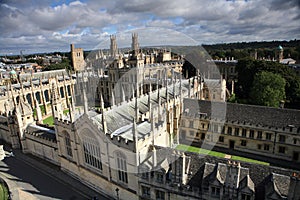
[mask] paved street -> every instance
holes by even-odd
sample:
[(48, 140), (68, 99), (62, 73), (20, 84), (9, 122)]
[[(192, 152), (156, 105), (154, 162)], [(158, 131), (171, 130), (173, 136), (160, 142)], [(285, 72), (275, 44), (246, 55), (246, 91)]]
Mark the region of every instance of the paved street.
[(72, 178), (65, 175), (57, 169), (53, 169), (44, 163), (37, 162), (39, 161), (18, 152), (17, 151), (14, 157), (5, 157), (0, 163), (0, 175), (9, 185), (10, 189), (12, 192), (12, 199), (15, 200), (31, 200), (42, 199), (40, 200), (58, 199), (71, 200), (92, 199), (92, 197), (96, 196), (100, 199), (106, 199), (98, 194), (91, 190)]
[(13, 157), (9, 157), (11, 158), (6, 158), (0, 162), (0, 170), (3, 175), (10, 180), (15, 182), (14, 189), (18, 188), (19, 195), (19, 199), (45, 199), (43, 200), (50, 199), (88, 199), (84, 196), (78, 192), (73, 190), (68, 186), (62, 183), (32, 167), (24, 162)]

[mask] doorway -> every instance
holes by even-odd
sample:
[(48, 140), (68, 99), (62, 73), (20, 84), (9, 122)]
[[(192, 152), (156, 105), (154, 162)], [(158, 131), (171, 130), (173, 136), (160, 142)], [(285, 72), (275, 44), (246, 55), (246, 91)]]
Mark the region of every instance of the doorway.
[(229, 147), (230, 149), (234, 149), (235, 143), (235, 141), (234, 140), (230, 140), (229, 143)]
[(293, 152), (293, 159), (294, 161), (298, 161), (299, 157), (299, 152)]

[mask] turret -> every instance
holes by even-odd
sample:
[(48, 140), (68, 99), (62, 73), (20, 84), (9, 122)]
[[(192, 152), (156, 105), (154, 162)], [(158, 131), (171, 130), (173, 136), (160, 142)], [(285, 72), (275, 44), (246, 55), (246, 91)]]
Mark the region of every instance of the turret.
[(59, 97), (57, 93), (57, 88), (54, 82), (52, 83), (51, 96), (51, 100), (52, 114), (54, 118), (61, 118), (63, 113), (63, 110), (61, 102)]
[(110, 51), (112, 59), (116, 59), (117, 54), (118, 50), (116, 39), (116, 36), (115, 35), (111, 35), (110, 38), (111, 43), (110, 47)]

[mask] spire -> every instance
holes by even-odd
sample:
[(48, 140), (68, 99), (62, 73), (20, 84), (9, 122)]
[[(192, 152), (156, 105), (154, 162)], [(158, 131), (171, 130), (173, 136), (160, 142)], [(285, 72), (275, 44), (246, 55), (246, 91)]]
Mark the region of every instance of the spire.
[(179, 93), (180, 99), (182, 102), (182, 76), (180, 73), (180, 80)]
[(115, 101), (114, 92), (115, 91), (111, 90), (111, 107), (115, 105)]
[(143, 69), (142, 77), (141, 86), (141, 95), (144, 93), (143, 88), (145, 84), (145, 78), (144, 80), (145, 75), (145, 71), (143, 66), (142, 70)]
[(135, 93), (134, 84), (132, 82), (131, 86), (132, 92), (132, 99), (136, 98), (135, 97)]
[(151, 112), (151, 107), (152, 109), (151, 104), (151, 95), (152, 89), (151, 84), (151, 80), (150, 76), (151, 78), (150, 70), (149, 68), (149, 87), (148, 100), (148, 104), (149, 112)]
[(68, 104), (69, 113), (70, 121), (73, 122), (74, 122), (75, 116), (74, 115), (74, 111), (71, 104), (72, 103)]
[(188, 98), (192, 97), (191, 96), (191, 92), (190, 79), (188, 81)]
[(136, 121), (134, 117), (133, 119), (133, 125), (132, 129), (133, 137), (134, 141), (136, 138), (136, 130), (137, 132)]
[[(172, 77), (173, 91), (173, 97), (175, 100), (175, 90), (176, 88), (175, 87), (176, 83), (175, 85), (176, 81), (175, 74), (173, 68), (172, 69)], [(175, 104), (175, 101), (174, 102)]]
[(193, 80), (193, 94), (192, 94), (196, 100), (197, 98), (197, 94), (196, 96), (197, 90), (197, 86), (196, 88), (197, 83), (196, 85), (197, 81), (195, 77), (194, 75)]
[(108, 133), (107, 128), (106, 119), (104, 111), (104, 103), (102, 94), (100, 94), (100, 108), (102, 115), (102, 125), (103, 131), (106, 135)]
[(38, 102), (36, 98), (37, 97), (34, 97), (36, 108), (36, 112), (37, 120), (38, 122), (42, 122), (42, 115), (40, 107)]
[(156, 81), (157, 89), (157, 93), (158, 91), (157, 96), (158, 100), (160, 97), (160, 93), (159, 95), (160, 91), (159, 84), (159, 80), (158, 76)]
[(150, 122), (151, 120), (151, 125), (152, 139), (152, 144), (154, 147), (155, 143), (155, 121), (153, 112), (151, 112), (151, 116), (150, 120), (151, 118)]
[[(57, 92), (57, 88), (54, 81), (53, 83), (52, 81), (51, 96), (51, 102), (52, 114), (54, 118), (56, 118), (61, 117), (63, 112), (62, 110), (62, 106), (59, 98)], [(37, 106), (39, 105), (34, 102), (33, 103), (33, 105)], [(32, 100), (34, 101), (34, 99)]]
[[(19, 82), (21, 87), (22, 96), (23, 100), (25, 100), (24, 89), (23, 85), (23, 81), (20, 80)], [(41, 85), (41, 81), (40, 79), (40, 83)]]
[(166, 89), (165, 93), (166, 97), (166, 103), (168, 103), (168, 81), (167, 76), (167, 72), (166, 70), (165, 77)]
[(16, 107), (17, 106), (16, 101), (13, 94), (13, 88), (12, 84), (8, 84), (10, 85), (10, 89), (13, 102), (14, 106)]
[[(135, 119), (137, 123), (139, 120), (139, 112), (138, 101), (138, 97), (136, 94), (135, 101)], [(136, 85), (138, 85), (137, 83)]]
[(160, 94), (160, 90), (158, 87), (158, 93), (157, 97), (158, 103), (158, 119), (160, 119), (161, 111), (161, 101)]
[(136, 70), (136, 97), (138, 98), (140, 96), (139, 87), (139, 71), (137, 67)]
[(8, 115), (10, 111), (10, 107), (8, 101), (9, 100), (5, 101), (4, 106), (6, 116), (8, 116)]
[(84, 108), (84, 113), (87, 114), (88, 114), (88, 100), (87, 99), (85, 87), (84, 86), (83, 94)]
[(121, 83), (121, 93), (122, 97), (121, 95), (121, 101), (124, 102), (126, 101), (125, 96), (124, 88), (123, 87)]
[(75, 106), (75, 102), (72, 94), (71, 96), (71, 103), (70, 103), (72, 107), (72, 109), (75, 113), (75, 108), (76, 110)]
[(149, 95), (152, 91), (152, 87), (151, 78), (151, 71), (149, 68)]
[(104, 109), (104, 102), (102, 94), (100, 94), (100, 109)]
[(59, 100), (58, 91), (57, 93), (57, 88), (54, 82), (52, 84), (52, 89), (51, 87), (52, 91), (52, 103), (57, 102)]

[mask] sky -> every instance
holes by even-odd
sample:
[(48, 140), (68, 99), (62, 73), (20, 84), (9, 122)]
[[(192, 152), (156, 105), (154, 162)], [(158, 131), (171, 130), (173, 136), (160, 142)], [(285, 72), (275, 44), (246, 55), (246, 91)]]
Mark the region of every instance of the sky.
[(191, 45), (237, 42), (282, 40), (289, 40), (300, 39), (300, 0), (294, 0), (174, 0), (170, 1), (166, 0), (129, 0), (80, 0), (75, 1), (69, 0), (0, 0), (0, 55), (20, 54), (21, 49), (24, 54), (60, 51), (69, 51), (71, 43), (86, 50), (91, 50), (98, 47), (109, 48), (109, 38), (110, 34), (116, 34), (119, 47), (130, 45), (131, 39), (130, 32), (137, 32), (139, 36), (139, 42), (141, 46), (166, 44), (175, 45), (180, 45), (184, 44)]

